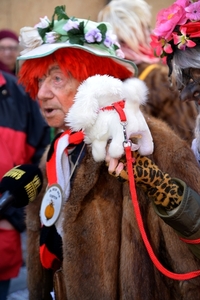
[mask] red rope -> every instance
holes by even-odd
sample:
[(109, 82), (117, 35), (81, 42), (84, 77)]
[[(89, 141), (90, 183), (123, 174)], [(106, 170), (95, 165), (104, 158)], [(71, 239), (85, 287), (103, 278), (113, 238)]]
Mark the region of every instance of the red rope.
[(125, 105), (125, 101), (123, 100), (113, 103), (109, 106), (108, 106), (101, 108), (102, 111), (109, 110), (114, 110), (114, 109), (118, 112), (121, 122), (125, 122), (126, 120), (126, 116), (123, 110)]
[(158, 270), (163, 274), (168, 277), (172, 279), (179, 280), (186, 280), (194, 278), (200, 275), (200, 270), (190, 272), (183, 274), (175, 273), (171, 272), (161, 265), (154, 253), (152, 248), (147, 237), (144, 227), (143, 221), (141, 215), (139, 204), (137, 200), (137, 196), (135, 187), (135, 183), (133, 173), (132, 162), (133, 164), (133, 158), (131, 152), (131, 147), (126, 145), (125, 150), (127, 162), (129, 179), (129, 183), (132, 200), (133, 205), (135, 212), (136, 218), (141, 234), (144, 243), (146, 247), (148, 253), (151, 259)]
[[(135, 211), (136, 219), (142, 238), (148, 253), (152, 261), (158, 270), (163, 274), (168, 277), (172, 279), (179, 280), (186, 280), (194, 278), (200, 276), (200, 270), (190, 272), (183, 274), (175, 273), (171, 272), (164, 267), (159, 261), (154, 253), (154, 252), (148, 240), (141, 215), (139, 204), (137, 200), (137, 196), (135, 186), (135, 182), (133, 174), (133, 167), (132, 169), (133, 158), (131, 152), (131, 146), (127, 144), (126, 137), (125, 135), (125, 140), (126, 146), (124, 146), (126, 155), (128, 169), (129, 183), (133, 206)], [(118, 112), (121, 122), (126, 122), (126, 116), (124, 111), (123, 110), (125, 104), (124, 100), (114, 103), (110, 106), (108, 106), (101, 109), (104, 110), (110, 110), (114, 109)], [(179, 238), (188, 243), (194, 244), (198, 241), (199, 243), (199, 240), (189, 241), (185, 239)]]
[(200, 244), (200, 239), (197, 239), (191, 240), (180, 237), (179, 238), (180, 240), (186, 243), (191, 244)]

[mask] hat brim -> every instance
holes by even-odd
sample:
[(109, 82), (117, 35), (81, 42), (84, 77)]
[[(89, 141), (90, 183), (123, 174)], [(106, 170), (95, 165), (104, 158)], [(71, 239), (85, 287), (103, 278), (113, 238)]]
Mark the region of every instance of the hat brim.
[(111, 54), (108, 54), (108, 51), (101, 48), (97, 48), (96, 45), (89, 44), (85, 45), (71, 44), (69, 42), (65, 42), (63, 43), (42, 44), (41, 46), (37, 47), (22, 55), (17, 58), (17, 60), (23, 61), (31, 59), (39, 58), (47, 56), (51, 54), (57, 50), (61, 48), (74, 48), (83, 50), (88, 52), (97, 56), (110, 58), (110, 59), (114, 60), (117, 64), (119, 64), (123, 66), (127, 69), (135, 76), (137, 75), (137, 68), (135, 64), (132, 61), (121, 58)]

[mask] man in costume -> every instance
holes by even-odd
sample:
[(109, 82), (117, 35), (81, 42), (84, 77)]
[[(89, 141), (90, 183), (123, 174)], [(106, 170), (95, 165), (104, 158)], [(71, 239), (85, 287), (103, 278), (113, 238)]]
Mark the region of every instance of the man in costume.
[[(118, 160), (107, 157), (107, 163), (94, 161), (91, 146), (84, 143), (84, 130), (71, 133), (65, 121), (67, 115), (74, 102), (79, 86), (90, 77), (96, 75), (110, 75), (123, 81), (135, 75), (137, 69), (133, 63), (122, 58), (122, 52), (112, 33), (109, 23), (99, 23), (68, 17), (63, 6), (56, 8), (52, 19), (44, 18), (33, 28), (27, 27), (20, 29), (21, 45), (25, 46), (19, 60), (24, 61), (19, 73), (19, 78), (34, 99), (37, 95), (43, 113), (49, 125), (62, 130), (55, 139), (41, 162), (41, 168), (47, 181), (39, 198), (28, 205), (26, 218), (28, 235), (27, 259), (30, 300), (41, 299), (52, 299), (53, 291), (57, 299), (137, 299), (141, 300), (200, 299), (199, 291), (200, 283), (199, 273), (188, 274), (189, 271), (200, 270), (200, 261), (194, 254), (198, 254), (198, 246), (190, 250), (185, 242), (179, 239), (179, 235), (189, 239), (197, 238), (199, 232), (200, 196), (200, 171), (194, 155), (187, 143), (181, 139), (164, 123), (146, 115), (146, 120), (153, 138), (154, 152), (148, 157), (142, 157), (136, 152), (132, 152), (131, 167), (134, 171), (138, 199), (145, 230), (153, 251), (163, 267), (158, 266), (143, 243), (131, 199), (129, 183), (132, 172), (127, 176), (124, 157), (118, 165)], [(184, 218), (189, 208), (193, 208), (195, 218), (187, 216), (187, 223)], [(170, 221), (177, 232), (167, 225)], [(114, 171), (119, 180), (109, 174)], [(157, 214), (162, 214), (163, 221)], [(130, 168), (130, 159), (127, 163)], [(186, 277), (181, 275), (186, 273)]]

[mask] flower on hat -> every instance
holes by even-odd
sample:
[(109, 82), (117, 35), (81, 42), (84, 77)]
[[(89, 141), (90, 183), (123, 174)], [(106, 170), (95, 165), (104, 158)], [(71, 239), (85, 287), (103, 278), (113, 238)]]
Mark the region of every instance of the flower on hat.
[(38, 28), (36, 27), (40, 28), (47, 28), (50, 24), (51, 23), (47, 16), (43, 17), (45, 18), (40, 18), (40, 22), (39, 23), (35, 25), (35, 28)]
[(168, 39), (171, 35), (176, 25), (181, 25), (185, 23), (186, 21), (187, 20), (185, 11), (183, 7), (178, 5), (175, 3), (167, 9), (162, 9), (158, 14), (156, 27), (154, 31), (155, 34), (159, 36), (165, 37), (165, 39)]
[(187, 28), (183, 27), (181, 28), (180, 29), (181, 35), (178, 35), (178, 33), (174, 32), (173, 35), (174, 44), (177, 45), (180, 50), (185, 50), (186, 47), (193, 47), (197, 44), (195, 43), (187, 37), (186, 33), (186, 29)]
[(68, 31), (72, 29), (78, 29), (79, 27), (79, 22), (74, 20), (69, 19), (68, 21), (63, 27), (64, 30)]
[(102, 35), (99, 29), (98, 28), (94, 28), (96, 29), (93, 29), (89, 31), (85, 34), (85, 39), (88, 43), (101, 42), (102, 40)]
[[(47, 16), (40, 18), (40, 22), (28, 31), (26, 27), (21, 29), (20, 34), (20, 45), (26, 49), (20, 53), (23, 54), (37, 47), (42, 44), (49, 44), (56, 43), (67, 42), (73, 45), (74, 44), (82, 45), (87, 44), (95, 44), (99, 45), (107, 50), (112, 54), (122, 57), (123, 55), (122, 51), (116, 51), (120, 50), (120, 46), (117, 42), (117, 38), (110, 30), (108, 23), (98, 23), (87, 20), (78, 19), (74, 17), (69, 17), (65, 12), (65, 6), (56, 6), (51, 22)], [(54, 18), (57, 16), (57, 19)]]
[(177, 0), (176, 2), (166, 9), (162, 9), (157, 15), (156, 24), (155, 28), (151, 37), (151, 45), (155, 50), (155, 55), (162, 58), (166, 56), (170, 53), (173, 53), (176, 48), (183, 50), (187, 48), (195, 47), (200, 41), (200, 1), (186, 0)]
[(192, 21), (196, 21), (200, 20), (200, 2), (196, 2), (192, 3), (188, 6), (185, 9), (186, 13), (186, 17)]
[(171, 45), (167, 42), (168, 41), (162, 38), (158, 39), (157, 38), (157, 37), (153, 35), (151, 35), (151, 41), (152, 39), (151, 44), (152, 48), (155, 49), (155, 56), (162, 56), (162, 54), (165, 50), (165, 53), (172, 53), (173, 51)]
[(39, 46), (43, 43), (43, 41), (36, 28), (28, 27), (24, 27), (20, 30), (19, 41), (20, 46), (25, 50), (21, 51), (21, 54), (24, 54), (35, 48)]
[(50, 43), (48, 44), (55, 43), (57, 41), (58, 37), (59, 37), (57, 33), (52, 31), (53, 32), (47, 32), (45, 36), (46, 43)]

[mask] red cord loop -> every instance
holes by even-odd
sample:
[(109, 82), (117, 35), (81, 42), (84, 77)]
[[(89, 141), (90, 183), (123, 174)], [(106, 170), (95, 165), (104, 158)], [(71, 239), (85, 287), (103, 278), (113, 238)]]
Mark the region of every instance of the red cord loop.
[(175, 273), (171, 272), (164, 267), (159, 261), (154, 253), (152, 248), (150, 244), (145, 231), (143, 222), (137, 197), (135, 186), (135, 182), (133, 173), (132, 160), (131, 147), (126, 147), (125, 150), (127, 162), (129, 180), (129, 184), (132, 200), (133, 205), (136, 217), (136, 220), (144, 243), (148, 253), (152, 261), (158, 270), (163, 274), (168, 277), (172, 279), (179, 280), (187, 280), (200, 276), (200, 270), (190, 272), (183, 274)]
[[(137, 199), (137, 195), (135, 187), (135, 183), (132, 164), (136, 161), (132, 156), (131, 148), (132, 142), (127, 139), (126, 130), (127, 121), (125, 113), (123, 109), (125, 104), (124, 100), (114, 103), (110, 106), (102, 108), (102, 110), (110, 110), (115, 109), (118, 113), (123, 127), (124, 139), (123, 145), (125, 150), (128, 172), (129, 180), (129, 184), (131, 195), (133, 205), (139, 229), (144, 243), (148, 253), (152, 261), (156, 267), (161, 273), (170, 278), (176, 280), (188, 280), (200, 276), (200, 270), (190, 272), (183, 274), (175, 273), (171, 272), (164, 267), (159, 261), (156, 256), (149, 242), (144, 226), (140, 210), (139, 204)], [(186, 239), (185, 242), (190, 243)], [(200, 242), (200, 240), (197, 241)]]

